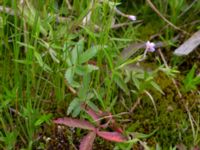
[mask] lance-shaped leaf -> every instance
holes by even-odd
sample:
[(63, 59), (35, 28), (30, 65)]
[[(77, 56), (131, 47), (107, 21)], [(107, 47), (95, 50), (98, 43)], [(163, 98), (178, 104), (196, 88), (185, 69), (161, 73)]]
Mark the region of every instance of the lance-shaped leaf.
[(120, 127), (119, 126), (115, 121), (116, 120), (112, 119), (110, 124), (110, 128), (114, 131), (121, 133), (123, 133), (123, 129)]
[(93, 143), (96, 136), (96, 133), (95, 132), (91, 132), (89, 133), (85, 136), (84, 137), (81, 141), (79, 148), (79, 150), (92, 150)]
[(115, 83), (128, 95), (129, 95), (129, 90), (126, 83), (125, 82), (122, 77), (121, 74), (117, 73), (115, 73), (113, 77)]
[(88, 121), (75, 119), (65, 117), (63, 118), (59, 118), (53, 121), (54, 123), (59, 124), (65, 125), (70, 127), (74, 127), (84, 129), (91, 130), (95, 130), (95, 127), (89, 122)]
[(114, 132), (100, 131), (97, 130), (97, 135), (109, 141), (118, 142), (123, 142), (127, 141), (125, 137), (120, 133), (118, 132)]
[(82, 105), (82, 109), (95, 121), (95, 123), (99, 125), (100, 124), (100, 120), (98, 119), (100, 119), (100, 115), (98, 114), (92, 109), (88, 106), (86, 105)]

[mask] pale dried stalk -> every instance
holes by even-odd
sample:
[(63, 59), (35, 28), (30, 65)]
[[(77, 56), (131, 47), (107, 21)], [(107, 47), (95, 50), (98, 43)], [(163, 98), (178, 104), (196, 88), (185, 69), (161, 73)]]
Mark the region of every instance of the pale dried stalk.
[(72, 7), (69, 1), (70, 0), (66, 0), (66, 3), (69, 10), (72, 10)]

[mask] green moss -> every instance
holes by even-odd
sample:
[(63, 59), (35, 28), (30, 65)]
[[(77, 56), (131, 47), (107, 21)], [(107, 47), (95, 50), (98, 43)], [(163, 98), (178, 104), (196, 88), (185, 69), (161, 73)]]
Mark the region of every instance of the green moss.
[[(133, 129), (138, 132), (147, 133), (147, 134), (157, 129), (158, 129), (157, 133), (149, 139), (151, 142), (151, 138), (158, 143), (164, 148), (168, 148), (172, 145), (175, 145), (179, 143), (183, 143), (189, 147), (194, 141), (192, 134), (191, 126), (188, 117), (188, 115), (185, 109), (183, 102), (177, 95), (178, 95), (174, 85), (170, 79), (161, 73), (156, 80), (161, 87), (165, 93), (165, 96), (159, 93), (154, 91), (150, 91), (155, 101), (158, 112), (157, 118), (151, 101), (148, 97), (144, 97), (141, 102), (141, 104), (134, 112), (132, 116), (133, 122), (137, 122), (137, 126)], [(189, 108), (191, 112), (195, 119), (198, 119), (199, 115), (198, 106), (191, 105), (194, 103), (198, 103), (199, 99), (196, 95), (191, 93), (183, 96), (185, 100), (184, 99), (184, 103), (188, 103)]]

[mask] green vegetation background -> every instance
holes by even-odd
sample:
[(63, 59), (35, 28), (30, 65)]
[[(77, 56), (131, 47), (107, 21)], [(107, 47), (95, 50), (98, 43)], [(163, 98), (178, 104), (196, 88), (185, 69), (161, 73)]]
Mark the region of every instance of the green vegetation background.
[[(137, 0), (119, 1), (118, 9), (125, 13), (137, 16), (137, 22), (132, 21), (127, 18), (116, 13), (114, 9), (114, 1), (100, 2), (96, 0), (92, 4), (91, 0), (75, 0), (71, 1), (53, 0), (30, 1), (2, 0), (0, 4), (0, 109), (0, 149), (47, 149), (52, 146), (56, 148), (65, 147), (72, 149), (78, 146), (80, 139), (84, 134), (80, 129), (74, 132), (69, 129), (59, 129), (65, 132), (60, 133), (57, 128), (51, 121), (55, 118), (69, 115), (90, 119), (80, 108), (80, 102), (87, 102), (93, 107), (116, 114), (119, 123), (127, 133), (138, 133), (149, 134), (155, 131), (153, 135), (141, 138), (142, 141), (146, 142), (149, 149), (172, 149), (181, 145), (191, 148), (200, 145), (200, 107), (198, 85), (182, 91), (189, 81), (184, 84), (183, 81), (195, 62), (199, 65), (198, 58), (195, 53), (183, 59), (176, 58), (172, 55), (174, 49), (178, 46), (193, 33), (200, 28), (200, 1), (184, 0), (157, 0), (151, 1), (166, 19), (190, 34), (184, 34), (170, 26), (150, 7), (146, 0)], [(167, 74), (173, 72), (173, 69), (162, 72), (157, 68), (162, 68), (163, 63), (158, 52), (149, 54), (142, 67), (143, 71), (134, 71), (125, 67), (126, 63), (139, 61), (137, 56), (141, 55), (143, 50), (139, 50), (135, 55), (125, 61), (120, 59), (120, 52), (133, 42), (144, 42), (150, 40), (167, 42), (168, 46), (161, 48), (171, 68), (181, 69), (179, 73), (174, 76)], [(94, 147), (112, 149), (122, 147), (127, 145), (104, 142), (98, 139)], [(183, 96), (184, 102), (179, 97), (172, 79), (176, 80)], [(126, 115), (117, 115), (123, 112), (130, 112), (139, 97), (140, 103), (133, 112)], [(88, 24), (83, 24), (83, 19), (89, 12), (93, 12)], [(180, 34), (179, 41), (173, 42), (172, 38)], [(114, 24), (121, 24), (126, 23), (122, 27), (112, 28)], [(139, 143), (130, 145), (139, 149)], [(147, 91), (152, 96), (153, 100), (145, 93)], [(189, 115), (185, 108), (186, 104), (189, 109)], [(149, 72), (149, 68), (154, 71)]]

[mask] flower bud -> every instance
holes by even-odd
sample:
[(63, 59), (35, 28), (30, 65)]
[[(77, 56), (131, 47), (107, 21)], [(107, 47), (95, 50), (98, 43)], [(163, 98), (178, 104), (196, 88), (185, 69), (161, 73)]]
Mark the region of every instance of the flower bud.
[(132, 15), (128, 15), (128, 18), (133, 21), (136, 21), (136, 16)]

